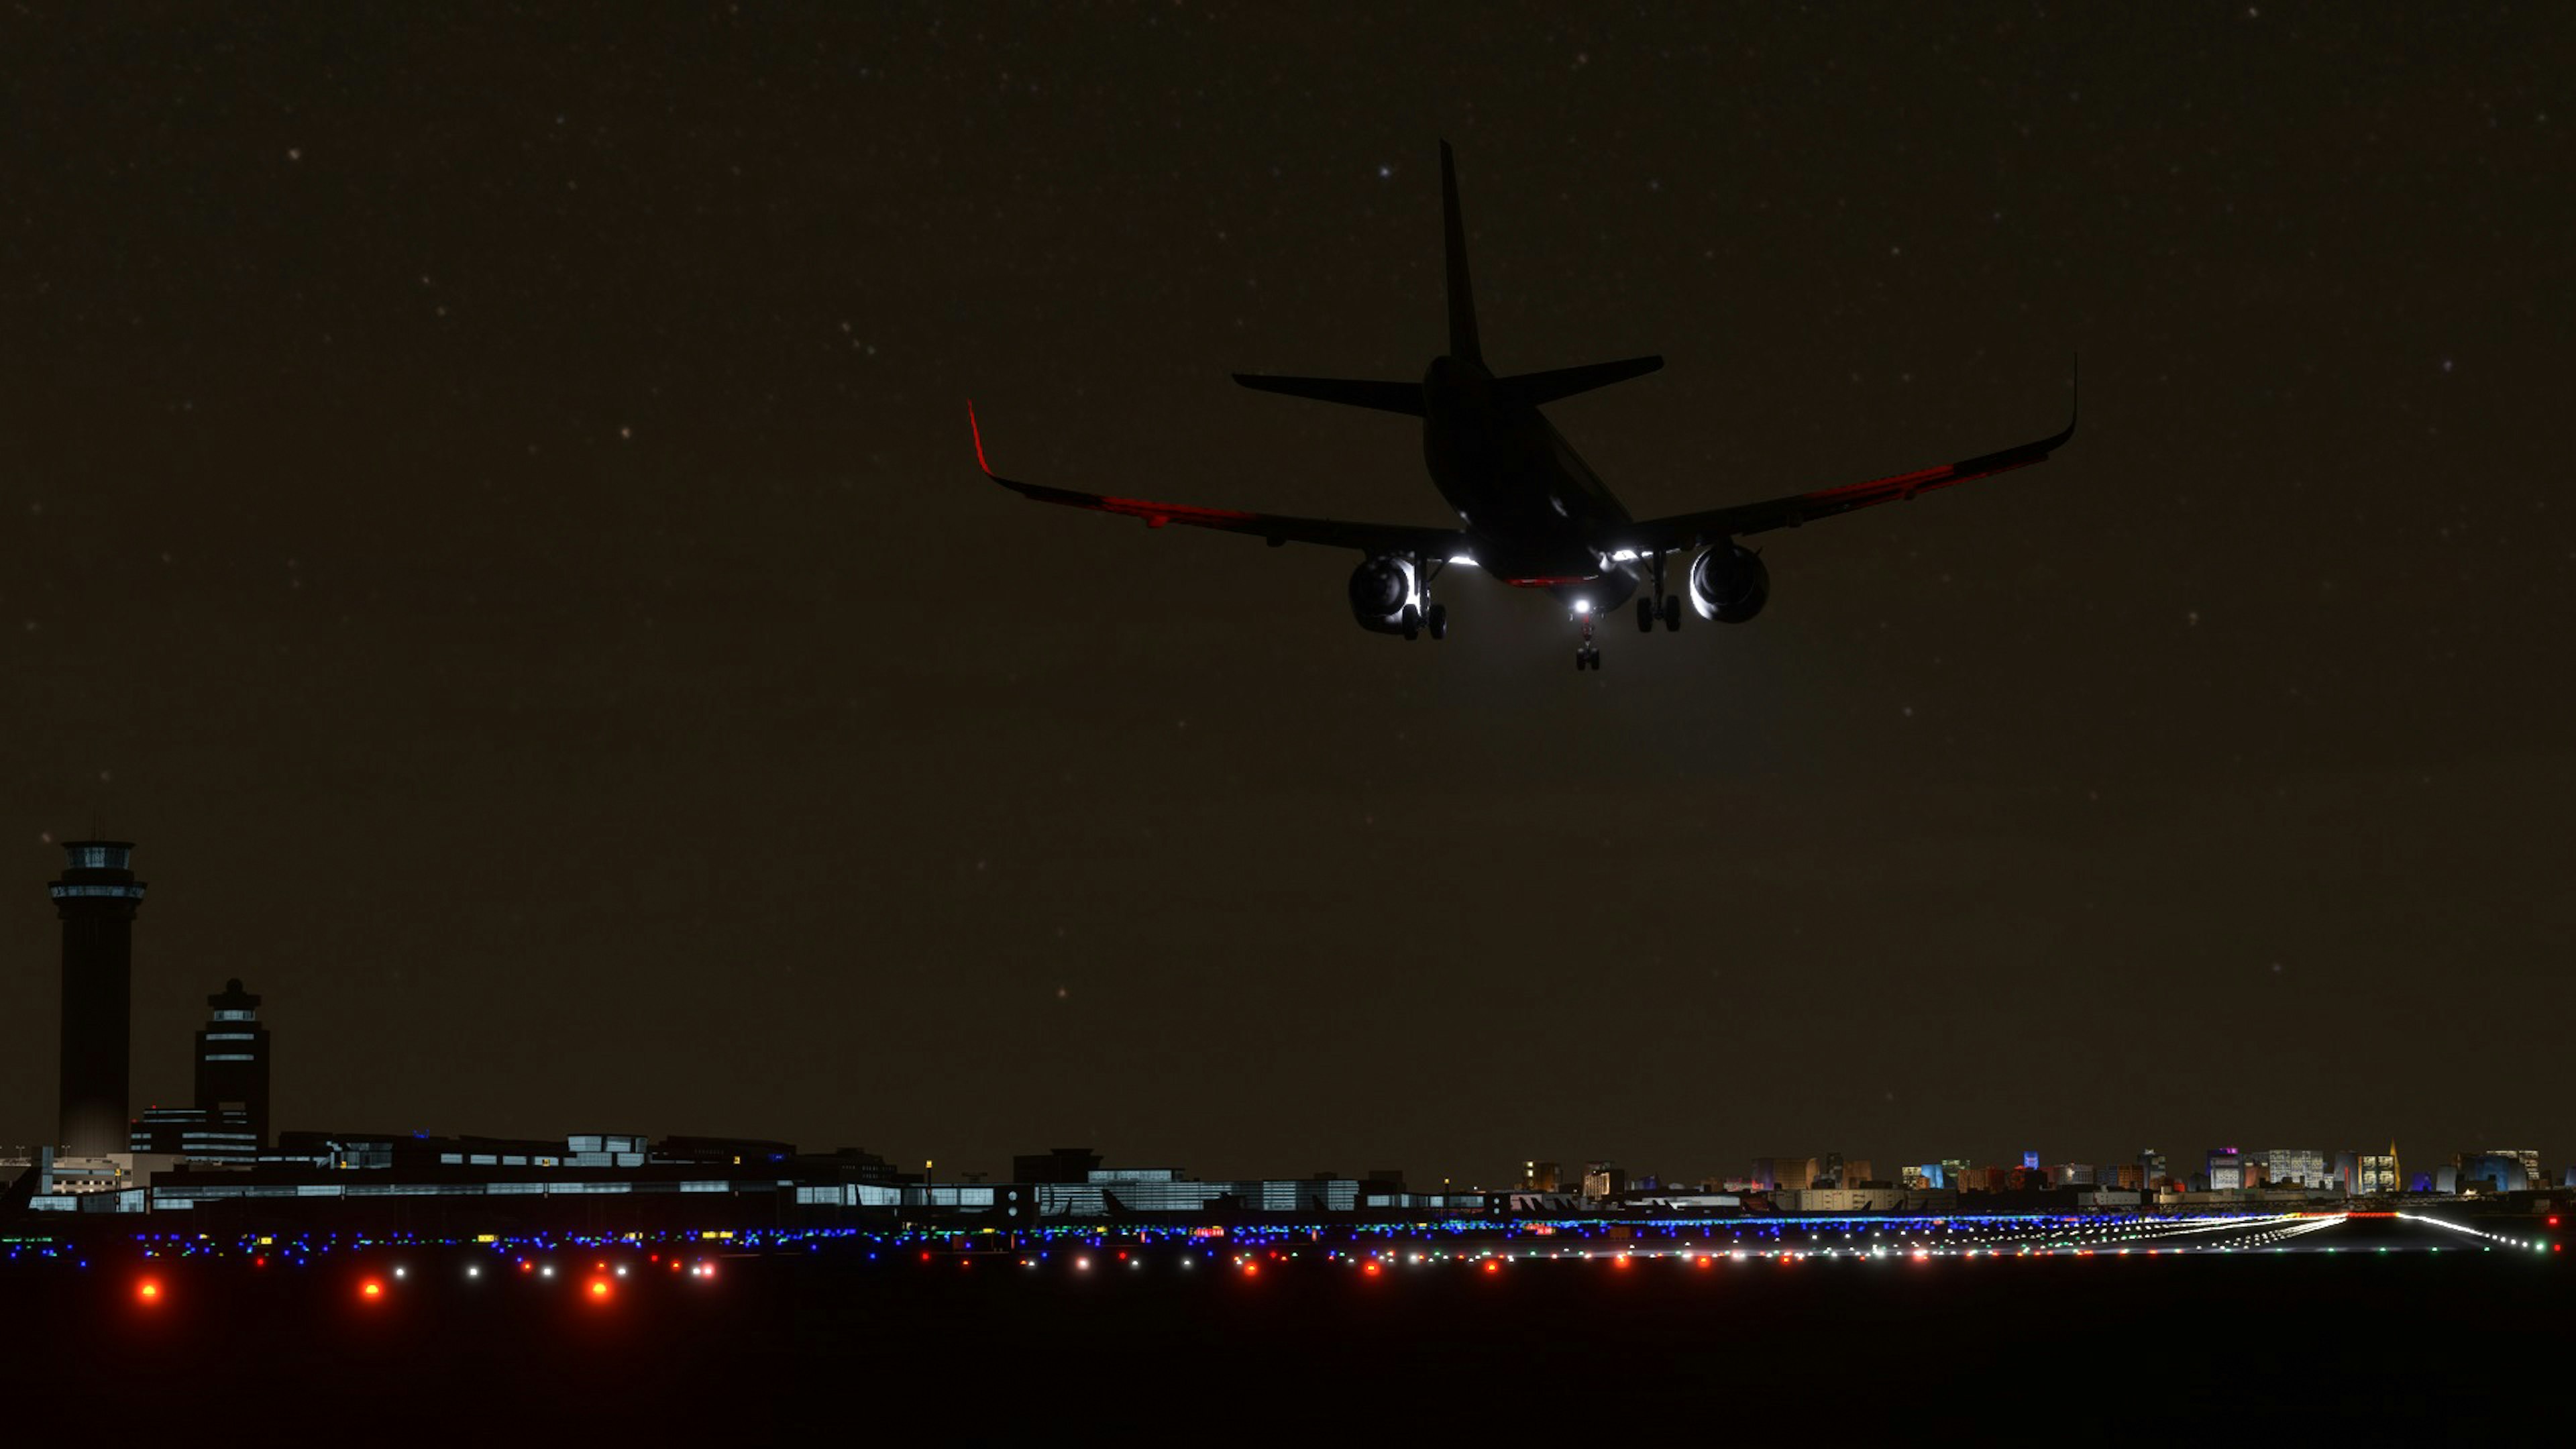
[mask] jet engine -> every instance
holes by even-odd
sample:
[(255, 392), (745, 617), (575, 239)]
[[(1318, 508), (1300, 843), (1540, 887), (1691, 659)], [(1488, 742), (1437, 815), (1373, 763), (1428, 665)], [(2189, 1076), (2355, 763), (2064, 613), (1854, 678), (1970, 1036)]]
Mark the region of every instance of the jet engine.
[(1410, 558), (1380, 554), (1365, 559), (1351, 575), (1348, 592), (1353, 615), (1361, 627), (1374, 632), (1410, 635), (1422, 624), (1420, 579)]
[(1758, 615), (1768, 598), (1768, 573), (1759, 556), (1730, 540), (1707, 549), (1695, 558), (1689, 569), (1688, 590), (1694, 610), (1702, 619), (1731, 623), (1747, 622)]

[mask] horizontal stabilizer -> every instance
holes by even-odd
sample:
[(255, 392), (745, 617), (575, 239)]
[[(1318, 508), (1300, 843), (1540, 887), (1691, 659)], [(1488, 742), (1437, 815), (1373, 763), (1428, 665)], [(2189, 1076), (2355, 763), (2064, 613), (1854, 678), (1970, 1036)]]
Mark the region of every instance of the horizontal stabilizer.
[(1245, 387), (1323, 401), (1419, 417), (1424, 415), (1423, 389), (1419, 383), (1411, 382), (1244, 374), (1235, 374), (1235, 380)]
[(1658, 354), (1616, 361), (1592, 364), (1519, 375), (1498, 379), (1495, 386), (1511, 404), (1535, 406), (1660, 370), (1664, 361)]

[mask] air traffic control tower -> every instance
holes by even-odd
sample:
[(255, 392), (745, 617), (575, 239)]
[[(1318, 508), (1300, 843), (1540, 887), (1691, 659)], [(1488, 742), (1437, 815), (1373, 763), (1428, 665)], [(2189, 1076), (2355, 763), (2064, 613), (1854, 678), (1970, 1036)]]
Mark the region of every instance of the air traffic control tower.
[(62, 961), (59, 1143), (66, 1157), (99, 1157), (129, 1151), (129, 1095), (131, 983), (131, 924), (146, 887), (130, 872), (131, 841), (75, 841), (66, 843), (67, 869), (49, 888), (62, 924)]

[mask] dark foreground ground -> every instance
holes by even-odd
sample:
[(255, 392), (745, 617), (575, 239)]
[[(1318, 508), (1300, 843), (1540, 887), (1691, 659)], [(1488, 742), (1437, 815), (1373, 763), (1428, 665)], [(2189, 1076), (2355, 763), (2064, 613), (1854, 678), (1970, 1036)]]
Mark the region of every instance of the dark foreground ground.
[(289, 1441), (408, 1442), (465, 1432), (513, 1443), (541, 1422), (669, 1433), (684, 1426), (821, 1427), (837, 1433), (974, 1443), (1043, 1428), (1160, 1442), (1216, 1436), (1258, 1444), (1294, 1428), (1379, 1438), (1454, 1430), (1554, 1438), (1591, 1426), (1620, 1440), (1718, 1434), (1799, 1439), (1832, 1425), (1861, 1433), (2050, 1437), (2188, 1430), (2193, 1413), (2285, 1410), (2300, 1422), (2469, 1431), (2506, 1405), (2538, 1406), (2550, 1387), (2525, 1366), (2563, 1355), (2576, 1314), (2564, 1256), (2466, 1250), (2381, 1253), (2359, 1238), (2344, 1253), (1851, 1260), (1661, 1258), (1402, 1263), (1370, 1272), (1343, 1261), (1197, 1254), (1056, 1247), (1046, 1259), (841, 1249), (738, 1257), (691, 1245), (679, 1270), (646, 1248), (556, 1253), (550, 1278), (495, 1248), (376, 1250), (255, 1266), (238, 1258), (0, 1264), (9, 1349), (0, 1359), (12, 1433), (118, 1425), (121, 1436), (200, 1435), (242, 1413)]

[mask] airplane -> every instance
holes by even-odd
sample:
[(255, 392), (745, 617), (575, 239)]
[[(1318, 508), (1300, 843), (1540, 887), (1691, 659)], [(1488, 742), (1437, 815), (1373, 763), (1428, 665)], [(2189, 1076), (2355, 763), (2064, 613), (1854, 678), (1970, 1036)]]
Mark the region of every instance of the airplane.
[(1151, 501), (1014, 481), (991, 470), (971, 400), (967, 407), (978, 466), (990, 480), (1037, 501), (1138, 518), (1154, 529), (1176, 524), (1260, 536), (1273, 548), (1293, 542), (1356, 549), (1364, 556), (1348, 581), (1349, 606), (1362, 629), (1411, 639), (1447, 635), (1448, 608), (1430, 599), (1430, 586), (1448, 566), (1473, 566), (1514, 587), (1545, 590), (1565, 604), (1581, 629), (1576, 668), (1600, 669), (1595, 622), (1635, 598), (1639, 631), (1680, 629), (1681, 601), (1666, 589), (1668, 555), (1697, 550), (1685, 572), (1685, 594), (1702, 620), (1743, 624), (1762, 612), (1771, 586), (1763, 558), (1737, 540), (2040, 463), (2074, 436), (2075, 421), (2048, 437), (1952, 463), (1850, 484), (1661, 518), (1635, 520), (1540, 411), (1546, 403), (1656, 371), (1664, 359), (1651, 356), (1497, 377), (1484, 362), (1473, 304), (1452, 148), (1441, 142), (1449, 348), (1431, 361), (1421, 382), (1246, 374), (1233, 378), (1244, 387), (1419, 418), (1430, 480), (1457, 515), (1458, 527), (1365, 523)]

